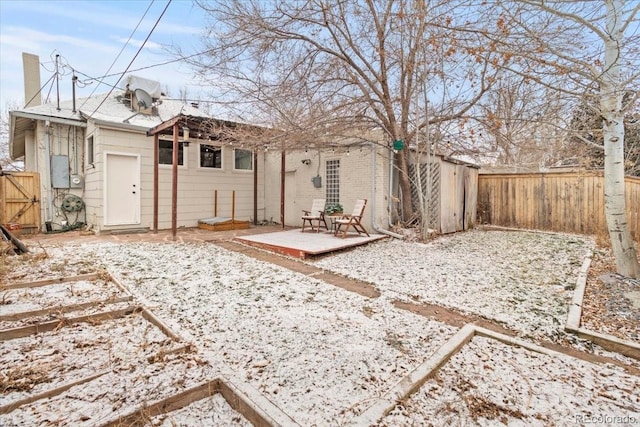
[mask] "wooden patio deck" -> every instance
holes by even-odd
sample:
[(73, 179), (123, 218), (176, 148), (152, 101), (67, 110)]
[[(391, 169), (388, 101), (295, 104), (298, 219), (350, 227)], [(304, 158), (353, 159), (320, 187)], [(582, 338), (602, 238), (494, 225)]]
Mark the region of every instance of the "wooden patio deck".
[(301, 229), (290, 230), (254, 235), (236, 236), (233, 240), (252, 246), (257, 247), (278, 253), (302, 259), (312, 256), (320, 255), (370, 243), (388, 237), (380, 234), (371, 234), (369, 238), (365, 235), (349, 234), (344, 238), (334, 236), (333, 232), (319, 232), (309, 231), (301, 232)]

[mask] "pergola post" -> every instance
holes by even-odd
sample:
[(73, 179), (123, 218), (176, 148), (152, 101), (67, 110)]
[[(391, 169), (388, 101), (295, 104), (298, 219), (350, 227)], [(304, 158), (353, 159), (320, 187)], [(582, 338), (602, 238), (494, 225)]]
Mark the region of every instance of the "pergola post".
[(159, 182), (159, 135), (157, 132), (154, 136), (154, 156), (153, 179), (153, 233), (157, 235), (158, 229), (159, 190), (158, 188)]
[(178, 150), (179, 146), (178, 141), (178, 137), (179, 127), (177, 121), (173, 126), (173, 142), (172, 175), (172, 240), (175, 242), (177, 234), (177, 202), (178, 180)]

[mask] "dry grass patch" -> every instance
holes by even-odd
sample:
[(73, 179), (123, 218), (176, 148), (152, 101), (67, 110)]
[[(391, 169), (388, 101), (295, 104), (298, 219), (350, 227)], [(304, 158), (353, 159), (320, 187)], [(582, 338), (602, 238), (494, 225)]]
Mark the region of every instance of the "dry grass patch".
[(36, 385), (44, 383), (48, 383), (52, 381), (52, 377), (48, 374), (50, 371), (50, 366), (46, 365), (40, 365), (36, 366), (20, 366), (10, 367), (1, 371), (0, 372), (0, 394), (3, 394), (11, 392), (30, 392)]

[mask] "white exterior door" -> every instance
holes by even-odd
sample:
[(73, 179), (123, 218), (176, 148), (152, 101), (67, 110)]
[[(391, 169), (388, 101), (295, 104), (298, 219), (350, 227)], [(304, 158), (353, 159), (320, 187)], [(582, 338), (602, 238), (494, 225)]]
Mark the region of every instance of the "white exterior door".
[(105, 225), (115, 225), (140, 224), (140, 157), (136, 155), (105, 153), (105, 202), (104, 206), (105, 212)]

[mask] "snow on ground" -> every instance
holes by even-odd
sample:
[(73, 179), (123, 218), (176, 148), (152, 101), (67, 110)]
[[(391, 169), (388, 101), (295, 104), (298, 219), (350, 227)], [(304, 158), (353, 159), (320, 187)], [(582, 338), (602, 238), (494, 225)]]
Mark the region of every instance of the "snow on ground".
[(468, 425), (461, 420), (471, 420), (480, 425), (539, 426), (600, 424), (604, 425), (640, 423), (640, 378), (622, 373), (607, 366), (598, 366), (565, 356), (551, 356), (504, 344), (493, 339), (476, 336), (415, 393), (407, 402), (398, 405), (383, 421), (382, 426), (415, 425)]
[(114, 284), (103, 280), (98, 281), (84, 280), (77, 281), (54, 284), (44, 287), (21, 288), (10, 290), (4, 293), (3, 297), (4, 301), (2, 314), (7, 316), (11, 314), (40, 310), (60, 306), (85, 303), (98, 300), (112, 300), (126, 295), (118, 288)]
[(151, 424), (158, 427), (193, 426), (227, 426), (250, 427), (253, 425), (232, 409), (224, 398), (219, 394), (214, 394), (213, 396), (197, 401), (181, 409), (168, 414), (153, 417)]
[(582, 236), (529, 232), (471, 230), (467, 232), (444, 236), (425, 244), (389, 240), (310, 262), (315, 266), (354, 278), (371, 282), (388, 298), (414, 302), (426, 302), (446, 306), (501, 322), (525, 335), (552, 338), (565, 335), (562, 331), (580, 267), (593, 248), (592, 240)]
[(0, 425), (5, 426), (100, 426), (118, 416), (128, 414), (131, 410), (141, 408), (147, 403), (167, 397), (199, 384), (207, 373), (207, 367), (193, 355), (173, 355), (158, 363), (147, 363), (142, 359), (128, 359), (122, 360), (105, 373), (92, 381), (78, 385), (49, 399), (43, 399), (21, 406), (5, 415), (0, 415)]
[[(26, 382), (35, 375), (44, 377), (32, 388), (16, 387), (0, 396), (0, 406), (23, 398), (33, 393), (43, 392), (53, 383), (67, 382), (80, 379), (99, 371), (113, 367), (116, 362), (137, 357), (151, 357), (169, 344), (166, 336), (154, 325), (144, 319), (139, 315), (119, 318), (96, 324), (79, 323), (59, 328), (51, 332), (11, 340), (3, 344), (0, 350), (0, 359), (5, 366), (11, 366), (15, 369), (2, 372), (20, 385), (21, 378)], [(30, 363), (36, 359), (39, 363), (35, 370), (30, 367)], [(112, 336), (119, 336), (119, 340), (114, 341)]]
[(180, 335), (195, 343), (201, 355), (229, 379), (250, 384), (303, 425), (326, 422), (333, 424), (343, 423), (372, 398), (386, 391), (455, 333), (455, 328), (391, 307), (386, 301), (369, 299), (326, 284), (318, 280), (208, 244), (101, 243), (92, 245), (71, 245), (47, 249), (52, 259), (45, 262), (53, 263), (66, 258), (68, 269), (78, 257), (92, 261), (96, 267), (105, 267)]
[[(190, 385), (220, 376), (251, 385), (302, 425), (344, 425), (426, 359), (456, 332), (456, 328), (392, 307), (392, 299), (419, 300), (445, 305), (498, 320), (531, 336), (553, 336), (562, 326), (580, 265), (593, 244), (587, 239), (574, 236), (533, 233), (473, 231), (444, 237), (428, 244), (387, 241), (314, 261), (314, 265), (374, 283), (384, 296), (370, 300), (310, 277), (205, 243), (75, 243), (46, 247), (48, 258), (41, 259), (38, 267), (13, 261), (7, 279), (12, 282), (86, 273), (105, 268), (179, 335), (194, 343), (204, 363), (181, 360), (137, 367), (131, 362), (90, 383), (69, 390), (52, 401), (37, 401), (9, 414), (16, 425), (33, 415), (45, 413), (52, 420), (87, 424), (149, 399), (157, 399), (185, 385), (176, 383), (183, 376)], [(541, 355), (476, 338), (408, 403), (425, 409), (396, 408), (384, 421), (389, 425), (422, 425), (425, 419), (436, 425), (498, 425), (502, 421), (544, 424), (543, 420), (564, 424), (570, 414), (586, 414), (592, 401), (595, 408), (616, 416), (640, 412), (636, 391), (640, 381), (615, 367), (593, 365), (570, 358)], [(211, 417), (196, 408), (213, 402), (202, 402), (159, 422)], [(114, 408), (101, 408), (95, 395), (114, 401)], [(499, 414), (478, 418), (478, 407)], [(229, 414), (226, 420), (237, 420), (237, 414)]]

